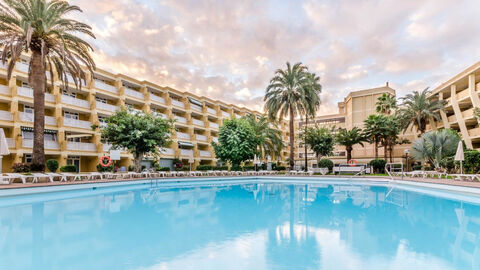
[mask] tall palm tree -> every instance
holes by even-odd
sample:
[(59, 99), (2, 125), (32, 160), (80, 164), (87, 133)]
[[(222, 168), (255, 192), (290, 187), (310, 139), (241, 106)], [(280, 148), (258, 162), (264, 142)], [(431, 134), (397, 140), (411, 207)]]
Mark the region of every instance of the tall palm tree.
[(247, 121), (253, 129), (254, 131), (257, 143), (257, 151), (262, 158), (268, 155), (273, 157), (274, 156), (279, 156), (284, 146), (283, 141), (281, 136), (281, 132), (273, 127), (274, 123), (271, 122), (267, 117), (263, 116), (257, 118), (253, 113), (245, 117)]
[(376, 112), (384, 114), (391, 114), (392, 111), (397, 108), (397, 104), (395, 96), (388, 93), (384, 93), (377, 99), (376, 106)]
[(397, 116), (402, 124), (403, 129), (406, 130), (411, 125), (416, 127), (420, 134), (424, 134), (426, 130), (426, 127), (432, 117), (434, 119), (438, 121), (442, 120), (439, 114), (439, 111), (444, 110), (445, 102), (444, 100), (433, 100), (428, 96), (430, 92), (427, 87), (421, 92), (415, 91), (411, 94), (406, 95), (405, 97), (401, 98), (402, 102), (400, 108), (397, 112)]
[[(320, 95), (322, 88), (321, 84), (319, 82), (321, 78), (314, 73), (307, 73), (307, 78), (304, 86), (303, 91), (306, 96), (304, 100), (306, 101), (305, 108), (306, 108), (305, 117), (305, 124), (304, 137), (307, 133), (308, 124), (308, 120), (309, 116), (313, 118), (315, 117), (317, 110), (320, 106), (321, 101), (320, 99)], [(304, 163), (305, 171), (308, 171), (308, 157), (307, 144), (304, 144), (305, 164)], [(306, 141), (306, 136), (303, 140)]]
[(34, 168), (43, 169), (45, 164), (44, 141), (44, 109), (46, 81), (46, 70), (48, 66), (52, 80), (54, 68), (66, 88), (68, 82), (67, 73), (71, 74), (77, 88), (82, 86), (82, 80), (86, 81), (86, 75), (81, 66), (85, 66), (91, 73), (96, 68), (90, 53), (94, 49), (78, 35), (85, 35), (95, 38), (90, 26), (69, 18), (72, 12), (83, 12), (78, 6), (70, 5), (67, 1), (57, 0), (0, 0), (0, 45), (4, 48), (1, 57), (3, 65), (8, 61), (7, 76), (9, 80), (16, 62), (23, 53), (31, 53), (28, 74), (29, 84), (33, 87), (34, 95), (34, 135), (32, 164)]
[(363, 146), (363, 142), (367, 141), (366, 140), (362, 131), (360, 128), (355, 127), (350, 130), (349, 130), (342, 128), (338, 129), (338, 131), (336, 135), (336, 140), (337, 144), (342, 145), (346, 147), (347, 155), (347, 161), (351, 160), (352, 158), (351, 151), (352, 153), (353, 147), (354, 145), (359, 144)]
[[(375, 159), (378, 159), (378, 150), (379, 144), (384, 137), (387, 132), (387, 117), (384, 115), (379, 115), (373, 114), (368, 117), (364, 122), (364, 134), (367, 140), (374, 143), (375, 153)], [(386, 151), (386, 145), (385, 148)]]
[(300, 63), (297, 63), (292, 66), (288, 61), (286, 70), (279, 69), (275, 71), (275, 75), (270, 81), (266, 89), (266, 93), (264, 98), (265, 104), (265, 111), (267, 112), (270, 119), (282, 119), (287, 116), (289, 117), (289, 141), (290, 149), (289, 158), (290, 168), (294, 169), (294, 140), (295, 136), (294, 123), (294, 119), (299, 115), (304, 115), (307, 110), (305, 106), (307, 97), (304, 93), (304, 87), (308, 79), (307, 72), (307, 68)]

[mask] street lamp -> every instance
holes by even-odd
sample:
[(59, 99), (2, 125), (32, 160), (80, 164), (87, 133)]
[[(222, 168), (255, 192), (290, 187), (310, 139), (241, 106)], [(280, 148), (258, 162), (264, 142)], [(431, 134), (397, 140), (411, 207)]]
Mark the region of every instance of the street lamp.
[(409, 164), (408, 161), (409, 149), (405, 149), (404, 151), (406, 160), (406, 171), (410, 171), (408, 169)]

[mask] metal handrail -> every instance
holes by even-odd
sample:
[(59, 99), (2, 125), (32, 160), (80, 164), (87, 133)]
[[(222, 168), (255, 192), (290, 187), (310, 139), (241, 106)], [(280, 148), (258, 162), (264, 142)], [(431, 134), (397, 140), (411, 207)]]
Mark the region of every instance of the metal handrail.
[[(391, 179), (393, 180), (393, 176), (390, 169), (392, 168), (396, 169), (395, 168), (395, 165), (400, 165), (400, 171), (402, 179), (403, 179), (404, 173), (403, 167), (403, 163), (386, 163), (385, 166), (385, 170)], [(393, 164), (393, 167), (392, 166)]]

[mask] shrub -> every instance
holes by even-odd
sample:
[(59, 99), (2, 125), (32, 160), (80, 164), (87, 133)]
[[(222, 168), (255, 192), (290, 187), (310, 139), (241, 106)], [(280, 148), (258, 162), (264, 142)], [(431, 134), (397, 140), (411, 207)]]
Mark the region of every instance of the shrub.
[(228, 166), (217, 166), (213, 168), (215, 171), (223, 171), (228, 170)]
[(242, 171), (242, 167), (239, 165), (232, 165), (231, 169), (229, 170), (234, 171)]
[(129, 165), (128, 167), (128, 171), (131, 172), (135, 170), (135, 166), (133, 165)]
[(333, 161), (329, 159), (321, 159), (318, 164), (318, 167), (321, 168), (328, 168), (330, 173), (331, 172), (332, 172), (334, 165)]
[(255, 166), (245, 166), (243, 167), (245, 171), (254, 171), (255, 170)]
[(373, 169), (375, 173), (384, 173), (385, 169), (385, 166), (387, 162), (383, 159), (372, 159), (369, 164)]
[(112, 163), (111, 165), (107, 167), (103, 167), (101, 164), (97, 164), (96, 168), (98, 172), (113, 172), (115, 169), (114, 165)]
[(159, 171), (170, 171), (170, 168), (168, 167), (157, 167), (156, 170)]
[(421, 170), (422, 169), (422, 165), (420, 164), (414, 164), (412, 167), (413, 170)]
[(474, 150), (467, 150), (469, 151), (465, 151), (464, 156), (465, 160), (464, 161), (464, 169), (465, 173), (469, 173), (474, 174), (480, 172), (480, 151)]
[(185, 166), (181, 167), (178, 167), (174, 169), (177, 171), (188, 171), (191, 169), (189, 167)]
[(276, 166), (275, 170), (276, 169), (278, 171), (285, 171), (286, 169), (286, 167), (284, 166)]
[(196, 170), (201, 171), (205, 171), (212, 170), (213, 167), (210, 165), (198, 165), (196, 168)]
[(12, 166), (12, 171), (16, 173), (27, 173), (31, 171), (31, 164), (29, 163), (14, 163)]
[(50, 159), (46, 161), (46, 165), (50, 172), (56, 172), (59, 166), (59, 162), (55, 159)]
[(63, 172), (75, 172), (77, 171), (77, 167), (74, 165), (68, 165), (60, 167), (60, 171)]

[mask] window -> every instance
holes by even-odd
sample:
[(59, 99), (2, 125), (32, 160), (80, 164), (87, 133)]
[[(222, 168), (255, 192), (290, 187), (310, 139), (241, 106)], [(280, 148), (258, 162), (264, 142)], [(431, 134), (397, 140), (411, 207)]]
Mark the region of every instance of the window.
[(32, 106), (25, 105), (24, 108), (24, 112), (27, 113), (33, 114), (34, 112), (34, 110)]
[(44, 141), (55, 141), (53, 142), (57, 141), (57, 134), (51, 133), (45, 133), (44, 136)]
[(72, 135), (71, 133), (67, 133), (66, 135), (67, 137), (67, 141), (70, 142), (81, 142), (81, 138), (79, 137), (70, 138), (67, 136)]
[(68, 119), (72, 119), (79, 120), (79, 115), (78, 113), (64, 112), (64, 117)]
[(69, 96), (75, 98), (77, 97), (77, 94), (73, 92), (65, 90), (62, 91), (63, 95)]
[(96, 101), (102, 103), (107, 104), (107, 99), (98, 97), (96, 97)]
[(24, 154), (24, 162), (27, 163), (31, 163), (33, 159), (32, 156), (32, 154)]
[(27, 82), (26, 82), (22, 82), (22, 87), (27, 88), (33, 89), (32, 88)]

